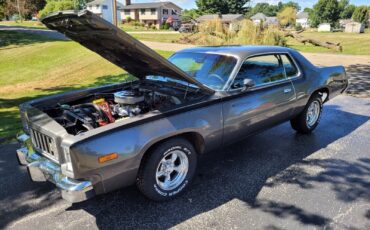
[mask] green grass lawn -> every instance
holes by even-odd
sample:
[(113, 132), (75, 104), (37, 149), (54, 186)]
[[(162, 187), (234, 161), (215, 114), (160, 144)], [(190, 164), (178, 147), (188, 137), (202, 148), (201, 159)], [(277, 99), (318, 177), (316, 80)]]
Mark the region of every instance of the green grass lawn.
[[(13, 136), (18, 132), (21, 128), (17, 106), (21, 103), (35, 98), (81, 88), (113, 83), (126, 80), (128, 76), (123, 70), (76, 43), (71, 41), (64, 41), (52, 40), (39, 36), (7, 31), (0, 31), (0, 139)], [(160, 54), (167, 57), (173, 53), (169, 52), (158, 51)]]
[(158, 42), (171, 43), (175, 43), (179, 40), (181, 36), (184, 36), (181, 34), (175, 34), (177, 33), (171, 34), (161, 34), (158, 33), (154, 34), (132, 34), (130, 35), (139, 40), (148, 41)]
[[(305, 32), (301, 34), (305, 37), (323, 41), (327, 41), (335, 43), (340, 43), (343, 47), (343, 54), (364, 55), (370, 55), (370, 30), (368, 29), (365, 33), (359, 34), (355, 34), (340, 32), (330, 33), (332, 32)], [(288, 41), (288, 46), (303, 52), (332, 53), (337, 53), (337, 52), (324, 48), (320, 47), (316, 47), (310, 44), (306, 45), (302, 44), (291, 38)]]
[(24, 22), (16, 21), (0, 21), (0, 25), (13, 26), (19, 26), (32, 28), (37, 29), (46, 29), (46, 28), (41, 22), (35, 21), (22, 21)]

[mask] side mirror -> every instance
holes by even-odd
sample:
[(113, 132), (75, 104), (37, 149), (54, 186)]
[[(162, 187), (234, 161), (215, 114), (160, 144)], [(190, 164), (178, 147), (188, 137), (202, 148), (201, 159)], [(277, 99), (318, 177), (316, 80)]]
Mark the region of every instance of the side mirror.
[(246, 89), (250, 88), (256, 85), (254, 80), (250, 79), (244, 79), (243, 82), (243, 84), (245, 88)]

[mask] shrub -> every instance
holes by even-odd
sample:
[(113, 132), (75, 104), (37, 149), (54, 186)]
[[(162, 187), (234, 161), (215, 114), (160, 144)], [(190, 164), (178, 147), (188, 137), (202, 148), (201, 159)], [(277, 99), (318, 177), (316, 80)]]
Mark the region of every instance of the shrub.
[(170, 24), (169, 23), (165, 23), (164, 25), (163, 23), (163, 29), (165, 30), (169, 30), (170, 26)]
[(126, 22), (129, 23), (132, 21), (132, 18), (129, 16), (126, 17)]
[(237, 25), (238, 31), (231, 30), (231, 32), (228, 27), (224, 26), (220, 20), (215, 20), (202, 23), (197, 27), (200, 32), (184, 36), (179, 41), (185, 43), (190, 43), (198, 45), (273, 45), (286, 46), (286, 41), (283, 35), (279, 32), (279, 28), (276, 26), (270, 26), (266, 28), (256, 25), (250, 20), (243, 20)]
[(298, 22), (295, 26), (295, 30), (297, 31), (301, 31), (303, 28), (301, 24), (299, 23)]

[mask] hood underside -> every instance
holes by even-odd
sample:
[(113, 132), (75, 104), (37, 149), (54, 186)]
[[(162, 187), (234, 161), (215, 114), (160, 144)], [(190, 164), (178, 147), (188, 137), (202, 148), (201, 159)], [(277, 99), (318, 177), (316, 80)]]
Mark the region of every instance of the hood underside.
[(153, 50), (120, 29), (96, 15), (86, 10), (78, 12), (72, 11), (57, 12), (42, 19), (42, 21), (49, 29), (58, 31), (74, 41), (78, 42), (83, 46), (95, 52), (109, 61), (125, 70), (129, 73), (140, 79), (144, 79), (145, 77), (150, 75), (168, 77), (178, 80), (185, 81), (198, 87), (203, 91), (209, 94), (215, 93), (214, 91), (188, 75), (176, 66)]

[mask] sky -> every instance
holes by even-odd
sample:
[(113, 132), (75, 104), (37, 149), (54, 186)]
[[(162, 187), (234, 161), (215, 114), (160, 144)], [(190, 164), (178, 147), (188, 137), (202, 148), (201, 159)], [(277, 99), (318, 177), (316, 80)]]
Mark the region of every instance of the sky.
[[(131, 0), (133, 4), (134, 3), (154, 2), (157, 1), (171, 1), (178, 5), (184, 9), (187, 9), (196, 8), (195, 0)], [(302, 9), (306, 7), (311, 7), (318, 1), (316, 0), (301, 0), (299, 1), (294, 1), (299, 3), (302, 8)], [(356, 5), (368, 5), (370, 4), (370, 0), (350, 0), (350, 3)], [(266, 2), (272, 4), (277, 4), (280, 0), (252, 0), (252, 4), (255, 4), (261, 2)], [(282, 3), (283, 2), (287, 2), (290, 0), (282, 0)], [(122, 2), (124, 0), (118, 0)]]

